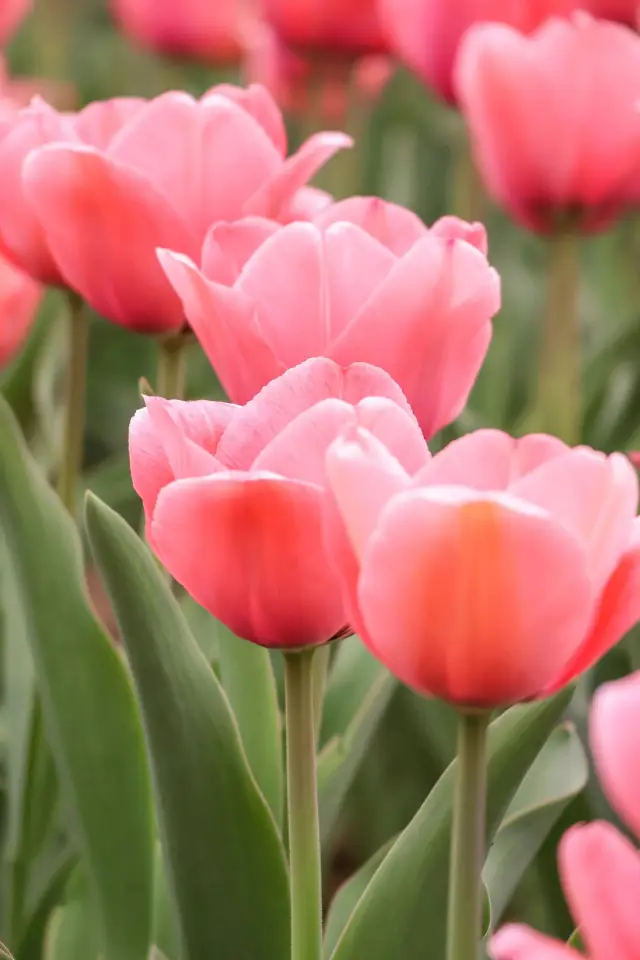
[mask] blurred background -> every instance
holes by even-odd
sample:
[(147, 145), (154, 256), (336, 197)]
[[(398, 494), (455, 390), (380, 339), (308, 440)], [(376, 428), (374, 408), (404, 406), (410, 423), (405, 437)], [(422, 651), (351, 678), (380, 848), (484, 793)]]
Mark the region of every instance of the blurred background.
[[(75, 109), (95, 99), (123, 95), (151, 96), (178, 87), (199, 95), (215, 83), (250, 78), (267, 82), (286, 111), (291, 149), (314, 129), (346, 128), (357, 137), (356, 149), (333, 160), (316, 182), (338, 198), (352, 194), (374, 194), (410, 207), (428, 224), (448, 212), (485, 222), (489, 236), (489, 259), (503, 277), (503, 307), (497, 318), (492, 346), (465, 414), (433, 443), (434, 448), (457, 434), (485, 425), (523, 433), (531, 413), (539, 333), (546, 302), (547, 248), (543, 241), (517, 227), (475, 187), (470, 196), (463, 124), (455, 111), (433, 97), (411, 73), (394, 62), (373, 58), (346, 82), (340, 73), (323, 78), (322, 86), (293, 55), (286, 68), (276, 67), (270, 38), (257, 27), (249, 51), (198, 51), (192, 39), (176, 43), (146, 36), (121, 18), (125, 3), (108, 5), (107, 0), (38, 0), (6, 49), (8, 81), (23, 99), (37, 91), (59, 108)], [(582, 441), (606, 451), (640, 448), (640, 225), (631, 213), (605, 234), (583, 240), (579, 305), (583, 340), (585, 402)], [(407, 823), (453, 754), (453, 718), (448, 709), (397, 687), (393, 693), (372, 745), (353, 786), (330, 853), (329, 887), (333, 888)], [(139, 377), (155, 377), (155, 343), (94, 317), (91, 330), (84, 483), (135, 525), (140, 523), (140, 504), (131, 487), (126, 446), (128, 422), (139, 405)], [(64, 308), (56, 292), (48, 293), (23, 351), (1, 377), (0, 386), (14, 408), (35, 452), (47, 468), (57, 447), (64, 355), (56, 313)], [(525, 877), (511, 910), (541, 928), (568, 936), (572, 929), (561, 898), (555, 891), (555, 844), (564, 824), (559, 823)], [(194, 346), (189, 361), (188, 397), (220, 397), (219, 385), (203, 354)], [(640, 667), (640, 645), (633, 635), (603, 661), (591, 683)], [(608, 812), (595, 785), (564, 812), (564, 822)], [(96, 601), (106, 619), (110, 617), (97, 584), (92, 583)], [(331, 735), (332, 702), (328, 702), (323, 737)], [(583, 723), (579, 702), (575, 720)], [(119, 6), (120, 26), (113, 15)], [(171, 56), (172, 45), (183, 50)]]

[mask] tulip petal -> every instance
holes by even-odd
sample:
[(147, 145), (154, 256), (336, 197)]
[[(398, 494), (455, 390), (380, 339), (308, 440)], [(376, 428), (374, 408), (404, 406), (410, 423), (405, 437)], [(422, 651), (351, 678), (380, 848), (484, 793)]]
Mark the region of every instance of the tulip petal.
[(335, 203), (323, 210), (315, 218), (314, 223), (323, 230), (335, 223), (346, 222), (356, 225), (379, 242), (396, 256), (402, 256), (422, 237), (429, 231), (416, 214), (402, 206), (385, 201), (378, 197), (355, 196)]
[(628, 545), (632, 521), (638, 510), (638, 480), (636, 472), (626, 457), (618, 453), (609, 457), (584, 448), (577, 448), (553, 459), (511, 485), (510, 489), (513, 494), (546, 509), (580, 538), (586, 547), (590, 573), (597, 590), (602, 588), (615, 568), (622, 553)]
[(367, 430), (381, 441), (409, 474), (414, 474), (430, 460), (430, 452), (421, 430), (412, 412), (400, 408), (397, 403), (384, 396), (368, 396), (357, 404), (357, 417), (359, 426)]
[(221, 436), (238, 409), (230, 404), (207, 401), (181, 401), (150, 397), (145, 399), (146, 407), (138, 410), (132, 419), (129, 431), (129, 452), (133, 487), (142, 499), (147, 517), (153, 511), (159, 490), (177, 478), (166, 451), (166, 420), (153, 417), (153, 411), (161, 407), (186, 439), (199, 446), (213, 459)]
[(244, 207), (244, 214), (263, 216), (278, 220), (297, 193), (318, 171), (329, 160), (339, 151), (353, 145), (353, 139), (344, 133), (321, 132), (314, 135), (304, 142), (297, 152), (285, 160), (278, 172), (246, 201)]
[(144, 177), (132, 170), (120, 166), (88, 147), (49, 145), (31, 154), (23, 167), (24, 189), (46, 231), (47, 240), (65, 280), (96, 310), (111, 321), (140, 332), (158, 333), (178, 330), (185, 323), (182, 305), (158, 264), (155, 251), (158, 246), (175, 245), (187, 251), (194, 249), (194, 239), (169, 205)]
[(322, 494), (312, 486), (264, 474), (221, 473), (210, 477), (177, 481), (164, 488), (158, 498), (151, 528), (158, 555), (172, 575), (206, 609), (239, 636), (267, 647), (297, 647), (326, 642), (345, 627), (339, 584), (326, 559), (322, 543)]
[(0, 371), (4, 368), (15, 356), (25, 342), (43, 296), (42, 286), (24, 272), (14, 267), (12, 263), (0, 255)]
[(251, 84), (245, 88), (230, 84), (223, 83), (215, 86), (202, 97), (201, 102), (206, 104), (212, 96), (222, 96), (232, 101), (244, 109), (262, 128), (283, 158), (287, 152), (287, 136), (282, 114), (268, 89), (263, 84)]
[(510, 924), (501, 929), (492, 939), (490, 945), (490, 954), (493, 960), (584, 960), (581, 954), (559, 941), (550, 938), (522, 925)]
[(233, 223), (216, 223), (208, 232), (203, 245), (201, 258), (202, 272), (206, 278), (230, 286), (236, 282), (247, 262), (264, 242), (281, 228), (275, 221), (257, 217), (248, 217)]
[(333, 201), (332, 195), (325, 191), (315, 187), (305, 186), (298, 190), (290, 200), (283, 207), (280, 212), (279, 221), (284, 224), (297, 221), (313, 221), (320, 212), (330, 207)]
[(73, 126), (83, 143), (102, 151), (107, 149), (116, 135), (120, 133), (125, 124), (132, 120), (147, 103), (143, 98), (131, 97), (118, 97), (103, 101), (95, 101), (90, 103), (77, 114), (73, 122)]
[(592, 592), (580, 543), (545, 513), (506, 494), (478, 494), (462, 487), (441, 487), (409, 491), (393, 498), (382, 513), (363, 557), (359, 589), (360, 608), (376, 654), (399, 678), (420, 691), (466, 706), (491, 707), (535, 697), (552, 679), (583, 639), (591, 616)]
[(486, 229), (482, 223), (478, 222), (471, 223), (450, 215), (441, 218), (434, 223), (431, 229), (432, 234), (445, 239), (458, 239), (466, 241), (476, 248), (486, 257), (488, 252), (488, 239)]
[(635, 673), (622, 679), (599, 686), (595, 693), (591, 704), (589, 718), (589, 740), (594, 756), (599, 780), (611, 804), (637, 836), (640, 836), (640, 739), (637, 734), (640, 729), (640, 673)]
[(640, 896), (640, 852), (610, 824), (601, 821), (589, 824), (573, 826), (564, 834), (560, 842), (558, 856), (562, 884), (572, 913), (580, 929), (580, 934), (590, 956), (597, 960), (636, 957), (640, 938), (640, 915), (638, 911)]
[(253, 303), (241, 292), (207, 280), (188, 257), (168, 250), (158, 250), (157, 254), (160, 264), (173, 288), (180, 299), (185, 316), (217, 374), (221, 383), (230, 399), (238, 403), (245, 403), (266, 383), (281, 373), (283, 368), (264, 339), (256, 322)]

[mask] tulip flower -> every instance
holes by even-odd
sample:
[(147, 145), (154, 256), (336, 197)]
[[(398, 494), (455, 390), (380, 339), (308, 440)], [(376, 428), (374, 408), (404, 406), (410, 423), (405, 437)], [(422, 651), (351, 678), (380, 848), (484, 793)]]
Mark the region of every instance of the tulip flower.
[(295, 50), (332, 60), (348, 59), (352, 61), (369, 54), (386, 53), (387, 47), (378, 16), (377, 0), (263, 0), (262, 5), (267, 21), (285, 45)]
[(360, 427), (335, 443), (328, 452), (327, 471), (338, 513), (328, 525), (328, 540), (342, 576), (350, 622), (369, 648), (393, 673), (416, 690), (466, 708), (492, 708), (544, 696), (562, 688), (599, 659), (640, 617), (640, 520), (636, 519), (639, 492), (636, 472), (623, 454), (608, 457), (584, 447), (572, 449), (553, 437), (535, 434), (517, 441), (493, 429), (477, 431), (449, 445), (412, 477), (384, 445)]
[(635, 27), (639, 26), (640, 18), (640, 3), (636, 0), (583, 0), (581, 6), (593, 15), (600, 18), (614, 20)]
[(382, 441), (389, 443), (406, 470), (415, 470), (425, 463), (429, 453), (417, 423), (399, 388), (385, 372), (360, 362), (344, 368), (329, 359), (310, 359), (268, 385), (244, 407), (205, 401), (185, 402), (146, 398), (146, 408), (134, 416), (130, 432), (131, 479), (144, 504), (149, 542), (170, 573), (203, 606), (239, 636), (267, 647), (295, 648), (324, 643), (346, 631), (347, 623), (338, 582), (322, 543), (326, 448), (347, 424), (364, 424)]
[[(156, 247), (168, 247), (191, 257), (197, 256), (210, 225), (251, 214), (278, 219), (301, 187), (337, 151), (351, 142), (344, 134), (320, 133), (309, 139), (294, 156), (286, 159), (286, 137), (281, 114), (266, 89), (254, 85), (246, 90), (221, 84), (198, 101), (183, 93), (169, 92), (145, 104), (111, 141), (105, 144), (55, 143), (33, 151), (25, 162), (21, 182), (62, 279), (105, 318), (141, 333), (176, 333), (184, 324), (184, 309), (157, 262)], [(0, 147), (0, 172), (3, 151)]]
[(255, 5), (249, 0), (158, 0), (112, 0), (111, 6), (113, 14), (120, 28), (133, 39), (149, 49), (162, 53), (196, 58), (214, 64), (238, 63), (241, 59), (253, 26)]
[(403, 389), (427, 437), (453, 420), (463, 408), (489, 345), (492, 319), (500, 305), (499, 275), (486, 263), (483, 228), (447, 218), (429, 230), (408, 211), (372, 198), (347, 201), (342, 211), (357, 222), (332, 222), (337, 212), (331, 207), (320, 213), (318, 223), (295, 223), (283, 226), (255, 219), (213, 228), (203, 248), (201, 271), (185, 256), (164, 251), (158, 255), (183, 304), (185, 314), (232, 401), (243, 403), (283, 371), (313, 356), (326, 356), (341, 364), (363, 361), (384, 368)]
[(4, 0), (0, 6), (0, 46), (7, 44), (24, 19), (31, 11), (33, 5), (32, 0)]
[[(564, 834), (559, 847), (559, 865), (562, 884), (588, 956), (592, 960), (635, 960), (640, 942), (637, 905), (640, 898), (640, 851), (608, 822), (574, 825)], [(621, 680), (603, 685), (597, 691), (592, 702), (590, 717), (590, 739), (598, 775), (606, 795), (636, 836), (640, 836), (640, 672)], [(494, 960), (578, 960), (582, 955), (563, 944), (521, 925), (511, 925), (504, 928), (493, 938), (491, 949)]]
[(0, 370), (11, 362), (22, 346), (34, 321), (42, 296), (42, 288), (26, 274), (16, 268), (3, 257), (0, 257)]

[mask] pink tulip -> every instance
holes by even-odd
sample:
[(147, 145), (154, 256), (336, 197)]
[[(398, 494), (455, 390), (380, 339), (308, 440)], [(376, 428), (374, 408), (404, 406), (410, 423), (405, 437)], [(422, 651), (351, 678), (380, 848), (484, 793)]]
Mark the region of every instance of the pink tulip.
[(32, 0), (2, 0), (0, 7), (0, 46), (6, 45), (25, 18), (31, 11), (33, 4)]
[[(566, 220), (586, 231), (602, 230), (617, 216), (634, 191), (640, 167), (640, 37), (623, 26), (580, 15), (571, 21), (551, 19), (529, 38), (502, 25), (479, 25), (466, 33), (457, 63), (457, 87), (461, 105), (470, 128), (475, 158), (489, 192), (521, 223), (533, 230), (548, 232)], [(603, 136), (601, 120), (607, 116), (607, 134)]]
[(246, 90), (222, 84), (197, 101), (185, 93), (169, 92), (144, 105), (113, 139), (89, 147), (78, 143), (53, 144), (32, 152), (23, 167), (23, 186), (63, 280), (105, 318), (139, 332), (154, 333), (176, 331), (185, 323), (182, 306), (157, 262), (156, 247), (168, 247), (191, 257), (197, 256), (210, 225), (252, 214), (276, 219), (286, 212), (297, 192), (336, 151), (350, 144), (349, 138), (340, 133), (319, 133), (307, 140), (296, 154), (286, 159), (286, 135), (281, 114), (266, 89), (254, 85)]
[(274, 380), (244, 407), (207, 401), (183, 402), (149, 398), (133, 419), (129, 436), (133, 485), (143, 500), (150, 544), (169, 571), (201, 605), (239, 636), (268, 647), (295, 647), (326, 642), (347, 630), (340, 588), (322, 543), (326, 448), (345, 426), (362, 424), (387, 443), (409, 471), (424, 465), (429, 453), (417, 423), (399, 388), (383, 371), (360, 362), (344, 368), (327, 359), (311, 359)]
[[(159, 259), (184, 306), (184, 311), (231, 400), (243, 403), (284, 370), (312, 356), (326, 356), (343, 365), (359, 360), (382, 367), (395, 379), (407, 396), (427, 437), (457, 417), (465, 403), (489, 345), (492, 319), (500, 304), (499, 278), (486, 259), (484, 229), (447, 217), (429, 230), (411, 212), (375, 198), (358, 198), (321, 212), (316, 223), (295, 223), (283, 227), (256, 219), (214, 228), (204, 245), (201, 271), (187, 257), (163, 251)], [(332, 222), (340, 210), (356, 222)]]
[(0, 127), (0, 247), (15, 264), (36, 279), (47, 284), (64, 285), (65, 280), (53, 256), (49, 239), (26, 196), (22, 180), (22, 173), (26, 157), (34, 150), (44, 145), (59, 142), (88, 145), (101, 149), (137, 113), (144, 101), (134, 98), (121, 98), (90, 105), (78, 114), (61, 114), (38, 98), (28, 107), (7, 117)]
[(255, 4), (249, 0), (169, 0), (112, 0), (111, 5), (113, 13), (121, 29), (133, 39), (149, 49), (168, 54), (198, 58), (214, 64), (238, 63), (242, 57), (255, 20)]
[(614, 20), (634, 27), (638, 26), (640, 18), (640, 4), (639, 0), (584, 0), (581, 6), (595, 16), (600, 18)]
[(640, 520), (636, 520), (639, 482), (627, 458), (617, 453), (608, 457), (585, 448), (570, 449), (555, 438), (535, 434), (517, 441), (493, 429), (478, 431), (452, 443), (412, 476), (377, 439), (360, 427), (329, 449), (327, 470), (338, 513), (328, 525), (328, 536), (342, 576), (350, 622), (374, 654), (401, 680), (422, 693), (468, 707), (491, 708), (549, 694), (565, 685), (599, 659), (640, 617)]
[(266, 19), (287, 47), (332, 60), (341, 59), (355, 60), (367, 54), (387, 53), (387, 47), (379, 19), (376, 0), (261, 0)]
[(0, 256), (0, 369), (4, 368), (20, 350), (35, 318), (42, 296), (42, 288), (26, 274), (16, 268), (4, 258)]
[[(559, 863), (562, 882), (569, 906), (578, 926), (590, 960), (637, 960), (640, 943), (640, 922), (638, 918), (638, 903), (640, 899), (640, 852), (608, 822), (573, 826), (564, 834), (559, 849)], [(640, 672), (618, 681), (606, 684), (598, 689), (592, 703), (590, 717), (590, 740), (600, 781), (609, 799), (636, 835), (640, 837)], [(580, 954), (558, 942), (520, 925), (509, 925), (493, 937), (492, 954), (495, 960), (579, 960)]]

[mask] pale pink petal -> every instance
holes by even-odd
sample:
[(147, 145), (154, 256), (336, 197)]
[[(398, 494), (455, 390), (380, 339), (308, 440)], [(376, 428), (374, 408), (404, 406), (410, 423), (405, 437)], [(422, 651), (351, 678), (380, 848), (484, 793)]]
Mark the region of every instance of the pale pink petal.
[(589, 740), (594, 757), (599, 781), (612, 805), (636, 835), (640, 838), (640, 736), (640, 673), (635, 673), (617, 681), (604, 684), (598, 687), (591, 703), (589, 718)]
[(522, 925), (511, 924), (504, 927), (491, 939), (490, 948), (490, 954), (493, 960), (582, 960), (582, 955), (559, 941), (550, 938)]
[(546, 692), (552, 693), (561, 688), (592, 666), (628, 632), (640, 619), (640, 519), (636, 519), (633, 523), (630, 546), (622, 556), (599, 599), (599, 604), (595, 612), (590, 631), (583, 643), (566, 665), (560, 675), (555, 679)]
[(290, 200), (280, 211), (279, 221), (284, 224), (297, 221), (313, 221), (320, 212), (328, 208), (333, 202), (333, 196), (326, 191), (313, 187), (306, 186), (299, 189)]
[(287, 154), (287, 136), (282, 114), (268, 89), (263, 85), (254, 83), (245, 88), (224, 83), (214, 86), (201, 100), (205, 104), (212, 95), (223, 96), (240, 106), (252, 116), (263, 129), (283, 158)]
[(640, 897), (640, 852), (610, 824), (601, 821), (589, 824), (573, 826), (564, 834), (560, 842), (558, 854), (560, 872), (563, 888), (573, 916), (580, 930), (580, 936), (592, 960), (627, 960), (636, 957), (640, 940), (640, 913), (637, 908)]
[[(183, 425), (176, 417), (172, 408), (171, 401), (156, 397), (148, 397), (145, 401), (151, 422), (161, 440), (173, 478), (177, 480), (195, 476), (206, 476), (223, 469), (216, 457), (201, 445), (195, 442), (185, 433)], [(207, 435), (207, 446), (214, 446), (213, 437)], [(220, 430), (220, 424), (215, 422), (216, 432)]]
[(344, 221), (354, 224), (364, 230), (397, 256), (401, 256), (409, 250), (417, 240), (424, 236), (428, 231), (424, 223), (411, 211), (399, 205), (385, 201), (378, 197), (356, 196), (337, 202), (320, 213), (315, 219), (316, 225), (324, 229), (335, 223)]
[(585, 448), (578, 448), (551, 460), (509, 486), (512, 493), (547, 510), (579, 537), (586, 547), (589, 571), (597, 589), (602, 589), (615, 568), (621, 555), (628, 545), (632, 521), (638, 510), (638, 477), (627, 458), (618, 453), (608, 457)]
[(359, 586), (359, 603), (375, 655), (404, 682), (421, 692), (466, 706), (489, 707), (522, 701), (538, 694), (559, 671), (584, 637), (591, 617), (592, 591), (580, 542), (542, 511), (505, 494), (479, 494), (461, 487), (442, 487), (408, 491), (393, 498), (379, 517), (375, 533), (365, 548)]
[(482, 223), (478, 222), (470, 223), (454, 216), (444, 216), (435, 222), (430, 230), (433, 234), (444, 239), (457, 239), (466, 241), (476, 248), (486, 257), (488, 252), (488, 239), (486, 229)]
[(281, 372), (284, 366), (276, 359), (255, 320), (254, 303), (240, 292), (209, 281), (200, 273), (190, 258), (165, 250), (158, 250), (157, 254), (163, 270), (181, 302), (184, 314), (216, 372), (229, 398), (235, 402), (244, 403), (254, 396), (258, 390)]
[(242, 638), (270, 647), (298, 647), (326, 642), (345, 628), (345, 618), (339, 585), (325, 555), (322, 540), (322, 494), (312, 486), (264, 474), (221, 473), (211, 477), (183, 480), (165, 487), (158, 498), (151, 526), (154, 545), (162, 562), (198, 603)]
[(215, 223), (206, 235), (201, 256), (201, 267), (203, 275), (211, 280), (231, 286), (236, 282), (246, 263), (261, 245), (271, 236), (280, 229), (280, 225), (275, 221), (257, 217), (248, 217), (232, 223)]
[(158, 333), (178, 330), (184, 323), (183, 307), (157, 262), (156, 248), (160, 246), (176, 247), (188, 253), (194, 251), (195, 241), (183, 222), (150, 183), (134, 170), (119, 165), (90, 148), (50, 145), (32, 153), (22, 168), (24, 189), (46, 232), (47, 241), (64, 278), (94, 309), (111, 321), (140, 332)]
[(120, 97), (102, 101), (94, 101), (89, 104), (77, 114), (73, 122), (74, 129), (83, 142), (102, 151), (106, 150), (114, 138), (122, 129), (146, 104), (145, 99), (134, 97)]
[(340, 150), (354, 145), (352, 139), (344, 133), (323, 132), (315, 134), (306, 141), (297, 152), (285, 160), (279, 171), (244, 204), (244, 211), (246, 215), (254, 214), (276, 219), (286, 216), (289, 205), (299, 189), (305, 186), (312, 177)]
[(359, 402), (356, 408), (358, 425), (371, 433), (381, 441), (409, 474), (413, 475), (429, 461), (430, 455), (428, 447), (418, 423), (412, 412), (399, 407), (397, 403), (385, 396), (368, 396)]

